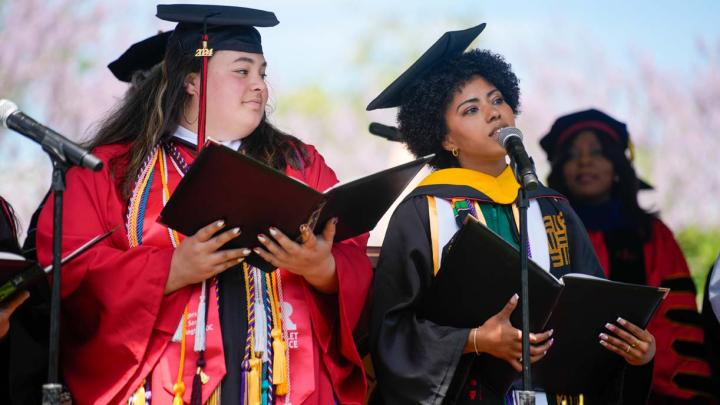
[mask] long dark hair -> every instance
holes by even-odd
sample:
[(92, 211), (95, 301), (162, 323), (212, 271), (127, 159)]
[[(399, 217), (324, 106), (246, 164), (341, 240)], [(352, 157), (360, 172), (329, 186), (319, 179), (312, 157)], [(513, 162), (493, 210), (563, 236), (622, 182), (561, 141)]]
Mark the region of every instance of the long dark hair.
[[(656, 217), (656, 213), (647, 211), (640, 207), (638, 202), (639, 180), (634, 169), (623, 148), (607, 134), (600, 133), (596, 130), (591, 130), (601, 144), (602, 155), (611, 162), (617, 180), (612, 183), (611, 196), (621, 201), (622, 214), (643, 241), (650, 237), (651, 223), (652, 219)], [(552, 163), (551, 172), (548, 178), (548, 186), (567, 196), (572, 205), (581, 203), (570, 191), (562, 169), (570, 157), (570, 149), (579, 132), (571, 136), (559, 146)]]
[[(123, 198), (129, 198), (133, 184), (143, 163), (157, 145), (168, 140), (177, 129), (190, 96), (185, 90), (184, 83), (188, 74), (200, 72), (202, 60), (184, 52), (179, 44), (168, 47), (163, 61), (141, 76), (135, 75), (132, 86), (126, 93), (123, 99), (100, 127), (96, 136), (88, 145), (92, 148), (103, 145), (122, 143), (131, 144), (129, 151), (110, 162), (111, 172), (114, 177), (119, 163), (126, 163), (126, 168), (119, 183), (120, 191)], [(267, 117), (263, 117), (261, 123), (250, 135), (243, 139), (241, 151), (246, 154), (274, 168), (282, 170), (288, 165), (297, 169), (303, 167), (308, 158), (301, 141), (277, 129), (268, 122)]]

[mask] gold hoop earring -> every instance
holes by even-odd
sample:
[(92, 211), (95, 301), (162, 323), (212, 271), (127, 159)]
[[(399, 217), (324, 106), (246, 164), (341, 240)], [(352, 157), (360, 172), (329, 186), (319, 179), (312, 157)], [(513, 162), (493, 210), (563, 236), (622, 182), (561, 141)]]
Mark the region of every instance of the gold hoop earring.
[(457, 158), (459, 155), (459, 149), (455, 148), (454, 147), (451, 151), (451, 154), (455, 157)]

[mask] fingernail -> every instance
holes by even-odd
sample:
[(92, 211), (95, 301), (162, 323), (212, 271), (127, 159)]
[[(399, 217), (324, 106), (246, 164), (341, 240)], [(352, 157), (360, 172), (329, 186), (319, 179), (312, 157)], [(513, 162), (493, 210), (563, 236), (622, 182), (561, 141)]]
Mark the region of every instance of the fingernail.
[(304, 231), (305, 233), (307, 229), (307, 225), (303, 224), (304, 225), (301, 225), (299, 229), (300, 229), (300, 231), (304, 233)]
[(261, 252), (260, 248), (254, 248), (253, 250), (256, 254), (260, 254)]
[(600, 333), (599, 336), (600, 339), (604, 341), (605, 340), (607, 340), (608, 336), (606, 334), (602, 333)]
[(549, 332), (549, 336), (552, 336), (554, 332), (554, 329), (551, 329)]
[(239, 258), (237, 259), (237, 263), (242, 263), (244, 261), (244, 257)]
[(247, 248), (244, 248), (241, 252), (242, 255), (244, 256), (248, 256), (251, 252), (251, 250)]
[(336, 218), (332, 218), (331, 221), (333, 225), (336, 225), (338, 223), (338, 219)]
[(626, 320), (622, 319), (624, 318), (618, 317), (617, 320), (617, 322), (621, 324), (621, 325), (625, 325), (626, 324)]
[(269, 230), (269, 234), (270, 232), (271, 236), (276, 236), (278, 233), (277, 229), (273, 227), (270, 227)]
[(544, 350), (543, 355), (546, 355), (547, 353), (547, 351), (545, 351)]
[(225, 224), (224, 220), (220, 220), (216, 222), (216, 226), (219, 227), (223, 227)]
[(237, 235), (240, 234), (240, 229), (241, 228), (237, 227), (233, 229), (233, 233)]
[(515, 293), (511, 299), (513, 303), (518, 301), (519, 297), (517, 293), (516, 294)]
[(258, 233), (257, 238), (261, 243), (265, 243), (267, 240), (267, 239), (264, 235), (260, 234), (259, 235)]
[(606, 323), (605, 327), (611, 331), (615, 331), (616, 329), (615, 325), (614, 325), (610, 323)]
[(607, 343), (606, 342), (601, 340), (602, 341), (599, 341), (600, 344), (604, 346), (607, 346)]
[(551, 346), (554, 342), (554, 338), (551, 338), (549, 343)]

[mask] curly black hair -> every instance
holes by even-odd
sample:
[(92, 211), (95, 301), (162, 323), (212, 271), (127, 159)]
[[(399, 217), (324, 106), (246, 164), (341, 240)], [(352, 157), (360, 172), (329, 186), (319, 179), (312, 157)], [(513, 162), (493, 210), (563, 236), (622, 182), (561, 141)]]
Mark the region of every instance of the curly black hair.
[(402, 94), (402, 101), (397, 118), (399, 129), (405, 139), (408, 149), (417, 157), (435, 153), (435, 158), (429, 163), (436, 168), (458, 167), (457, 159), (441, 146), (448, 132), (445, 115), (448, 106), (454, 96), (466, 84), (479, 75), (498, 89), (515, 114), (519, 114), (519, 99), (520, 93), (517, 76), (512, 72), (510, 64), (500, 55), (487, 50), (475, 49), (433, 67), (429, 72), (411, 84)]

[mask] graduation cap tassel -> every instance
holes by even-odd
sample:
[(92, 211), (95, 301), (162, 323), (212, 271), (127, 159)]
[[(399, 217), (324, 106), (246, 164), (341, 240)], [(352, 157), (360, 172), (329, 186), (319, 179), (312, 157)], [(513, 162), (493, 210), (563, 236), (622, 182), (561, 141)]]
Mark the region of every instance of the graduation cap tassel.
[(213, 50), (208, 48), (208, 36), (206, 32), (202, 35), (202, 48), (198, 49), (195, 56), (203, 57), (202, 58), (201, 78), (198, 123), (198, 131), (197, 150), (200, 151), (204, 145), (205, 141), (206, 119), (207, 80), (208, 60), (211, 55), (212, 57)]

